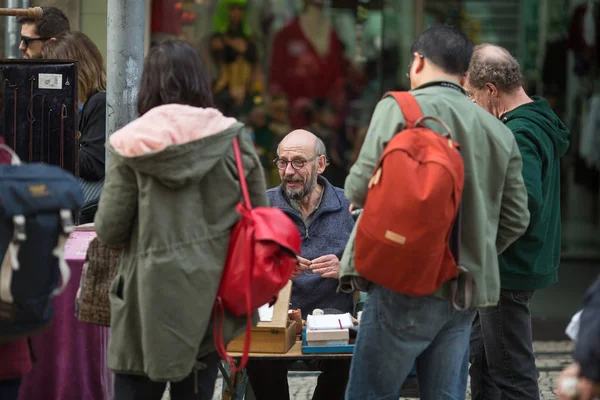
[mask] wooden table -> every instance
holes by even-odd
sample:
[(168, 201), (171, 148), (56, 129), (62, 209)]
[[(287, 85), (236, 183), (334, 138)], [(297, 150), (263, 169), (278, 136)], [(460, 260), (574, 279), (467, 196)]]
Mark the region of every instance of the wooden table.
[[(295, 344), (285, 353), (250, 353), (248, 357), (259, 359), (277, 359), (300, 360), (337, 359), (348, 359), (352, 358), (352, 353), (316, 353), (306, 354), (302, 353), (302, 340), (297, 340)], [(238, 359), (242, 357), (242, 353), (235, 352), (230, 354), (231, 357)]]
[[(271, 359), (274, 360), (319, 360), (326, 359), (330, 360), (335, 359), (352, 359), (352, 353), (329, 353), (307, 354), (302, 354), (302, 340), (297, 340), (295, 344), (285, 353), (250, 353), (249, 358), (265, 360)], [(236, 373), (235, 372), (229, 373), (221, 362), (219, 368), (223, 376), (224, 383), (226, 387), (223, 393), (222, 400), (239, 400), (247, 393), (246, 389), (247, 383), (247, 377), (244, 371)], [(229, 355), (238, 361), (242, 357), (242, 353), (230, 353)]]

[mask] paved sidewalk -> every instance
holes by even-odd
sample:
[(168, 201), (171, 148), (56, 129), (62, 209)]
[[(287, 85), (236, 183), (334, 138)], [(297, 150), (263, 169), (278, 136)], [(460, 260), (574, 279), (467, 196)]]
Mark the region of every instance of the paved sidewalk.
[[(571, 362), (571, 354), (573, 347), (572, 342), (537, 342), (533, 344), (536, 355), (536, 361), (540, 375), (540, 388), (545, 400), (553, 400), (557, 397), (553, 394), (554, 382), (562, 369)], [(288, 378), (290, 389), (290, 396), (291, 400), (310, 400), (316, 384), (317, 378), (314, 373), (295, 373)], [(213, 400), (221, 400), (222, 379), (219, 377)], [(470, 393), (467, 393), (467, 399), (470, 399)]]

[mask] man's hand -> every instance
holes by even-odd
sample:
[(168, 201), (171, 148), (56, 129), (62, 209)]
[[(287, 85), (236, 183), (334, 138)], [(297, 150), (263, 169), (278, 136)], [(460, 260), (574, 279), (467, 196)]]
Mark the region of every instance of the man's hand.
[(324, 278), (329, 278), (338, 279), (340, 271), (340, 260), (334, 255), (326, 255), (313, 260), (310, 265), (310, 269), (311, 269), (313, 273), (321, 275)]
[[(559, 378), (556, 387), (556, 393), (560, 400), (571, 400), (575, 398), (579, 400), (591, 400), (599, 396), (600, 396), (600, 383), (595, 383), (586, 378), (579, 376), (580, 370), (580, 366), (576, 363), (570, 365), (564, 369)], [(574, 397), (569, 393), (565, 393), (564, 383), (573, 379), (577, 380), (576, 389), (577, 393)]]
[(297, 256), (297, 258), (298, 264), (293, 273), (291, 278), (293, 279), (297, 278), (305, 271), (310, 269), (311, 261), (307, 259)]

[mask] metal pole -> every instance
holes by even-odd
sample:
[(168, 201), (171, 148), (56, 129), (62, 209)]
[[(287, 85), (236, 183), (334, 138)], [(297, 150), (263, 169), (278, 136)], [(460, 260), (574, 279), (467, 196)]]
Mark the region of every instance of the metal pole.
[[(19, 45), (18, 40), (20, 31), (15, 17), (6, 17), (5, 30), (5, 58), (9, 59), (13, 59), (18, 58), (19, 54)], [(17, 8), (21, 7), (21, 0), (6, 0), (6, 8)]]
[[(137, 117), (136, 106), (137, 93), (143, 67), (144, 55), (145, 20), (145, 0), (108, 0), (107, 17), (107, 123), (106, 128), (107, 142), (110, 135)], [(106, 155), (107, 161), (111, 154), (107, 151)]]
[(36, 9), (35, 13), (32, 9), (27, 9), (29, 6), (29, 0), (6, 0), (6, 8), (2, 9), (2, 15), (6, 15), (5, 34), (5, 58), (10, 59), (15, 59), (20, 57), (19, 44), (20, 40), (20, 27), (16, 20), (15, 16), (19, 15), (36, 16), (40, 16), (41, 9)]

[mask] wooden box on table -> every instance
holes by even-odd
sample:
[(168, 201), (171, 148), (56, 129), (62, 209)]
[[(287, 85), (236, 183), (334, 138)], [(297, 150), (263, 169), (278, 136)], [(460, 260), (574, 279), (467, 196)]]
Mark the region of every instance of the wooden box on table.
[[(251, 330), (251, 338), (250, 353), (286, 353), (296, 343), (296, 325), (295, 321), (289, 321), (288, 316), (289, 304), (291, 296), (292, 282), (290, 281), (280, 292), (277, 300), (273, 307), (273, 314), (272, 321), (266, 322), (259, 322), (257, 326)], [(231, 340), (227, 348), (227, 352), (242, 352), (244, 347), (245, 333)]]

